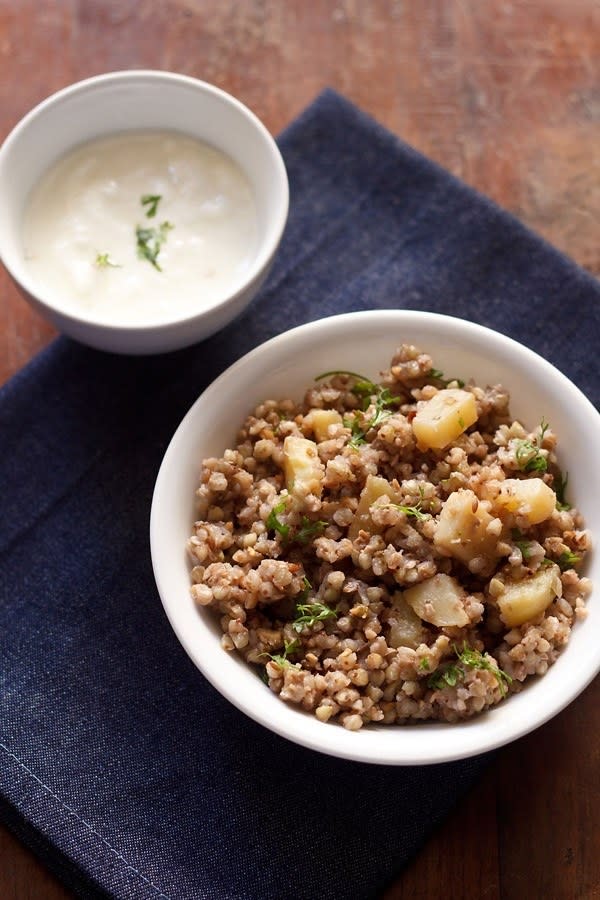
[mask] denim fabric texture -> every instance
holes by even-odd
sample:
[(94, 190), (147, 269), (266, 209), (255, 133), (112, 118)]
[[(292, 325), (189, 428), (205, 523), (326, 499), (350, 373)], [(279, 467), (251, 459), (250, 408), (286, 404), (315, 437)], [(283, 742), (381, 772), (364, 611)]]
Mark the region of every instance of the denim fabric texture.
[(152, 577), (148, 535), (151, 496), (161, 458), (179, 421), (204, 387), (244, 352), (289, 327), (343, 311), (391, 307), (432, 310), (474, 320), (519, 339), (555, 364), (598, 405), (600, 398), (597, 351), (600, 341), (600, 287), (593, 279), (503, 211), (398, 140), (334, 92), (326, 90), (279, 138), (291, 182), (291, 213), (283, 244), (267, 285), (244, 315), (220, 334), (188, 350), (152, 358), (125, 358), (95, 351), (59, 337), (0, 391), (0, 572), (0, 816), (79, 895), (89, 897), (243, 900), (356, 900), (378, 896), (482, 770), (489, 758), (421, 768), (390, 768), (340, 761), (293, 745), (246, 718), (219, 695), (189, 661), (167, 622)]

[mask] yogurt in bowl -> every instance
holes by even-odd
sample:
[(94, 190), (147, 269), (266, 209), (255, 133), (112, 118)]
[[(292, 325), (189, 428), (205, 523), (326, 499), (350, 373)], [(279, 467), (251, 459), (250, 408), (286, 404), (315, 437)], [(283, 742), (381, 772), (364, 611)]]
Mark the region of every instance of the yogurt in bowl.
[(250, 269), (258, 243), (257, 205), (248, 179), (240, 167), (225, 153), (207, 144), (177, 132), (129, 132), (88, 142), (63, 157), (44, 174), (30, 195), (23, 221), (23, 246), (28, 269), (39, 288), (47, 291), (55, 303), (69, 305), (74, 313), (90, 315), (106, 323), (132, 324), (171, 319), (213, 305)]
[(223, 327), (244, 309), (260, 289), (272, 265), (287, 219), (289, 192), (286, 170), (276, 143), (259, 119), (234, 97), (207, 83), (173, 73), (141, 70), (110, 73), (82, 81), (54, 94), (25, 116), (0, 148), (0, 190), (4, 199), (0, 217), (0, 258), (26, 299), (58, 329), (84, 343), (101, 349), (134, 354), (164, 352), (193, 344)]

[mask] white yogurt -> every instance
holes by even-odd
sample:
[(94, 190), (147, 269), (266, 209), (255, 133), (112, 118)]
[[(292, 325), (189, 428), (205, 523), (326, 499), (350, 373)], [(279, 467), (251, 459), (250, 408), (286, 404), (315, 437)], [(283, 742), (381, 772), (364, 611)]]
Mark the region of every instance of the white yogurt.
[[(51, 292), (56, 305), (106, 323), (131, 324), (158, 322), (193, 313), (217, 302), (239, 280), (256, 255), (258, 234), (256, 205), (249, 182), (239, 167), (225, 154), (197, 140), (172, 132), (131, 132), (87, 143), (59, 160), (33, 189), (25, 211), (23, 232), (24, 256), (33, 279)], [(143, 202), (148, 196), (161, 199)], [(147, 256), (139, 256), (146, 247)]]

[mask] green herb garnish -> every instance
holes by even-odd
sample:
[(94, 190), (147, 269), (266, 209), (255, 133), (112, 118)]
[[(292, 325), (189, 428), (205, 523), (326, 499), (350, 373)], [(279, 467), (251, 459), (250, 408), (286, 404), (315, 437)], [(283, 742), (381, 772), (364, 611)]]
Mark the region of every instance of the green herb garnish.
[(423, 487), (419, 486), (420, 499), (414, 506), (390, 503), (391, 506), (402, 511), (405, 515), (414, 517), (420, 521), (424, 521), (429, 517), (430, 513), (424, 513), (421, 507), (424, 497)]
[(457, 378), (444, 379), (444, 372), (436, 368), (432, 368), (427, 374), (427, 379), (433, 379), (441, 381), (446, 385), (455, 382), (459, 388), (463, 388), (465, 384), (464, 380)]
[(554, 487), (557, 499), (556, 505), (558, 510), (562, 511), (571, 509), (571, 505), (567, 501), (565, 496), (569, 478), (568, 471), (563, 478), (562, 472), (559, 471), (554, 480)]
[(295, 639), (290, 642), (284, 641), (284, 650), (283, 654), (270, 654), (266, 653), (260, 655), (265, 655), (282, 668), (296, 666), (287, 658), (296, 652), (300, 649), (300, 643), (299, 639)]
[(288, 498), (284, 498), (277, 505), (273, 507), (266, 520), (267, 529), (278, 533), (284, 542), (297, 542), (303, 544), (308, 544), (315, 536), (320, 535), (327, 525), (327, 522), (320, 520), (312, 522), (307, 516), (302, 516), (300, 527), (296, 532), (292, 532), (290, 525), (281, 521), (279, 517), (286, 509)]
[(428, 671), (430, 670), (430, 666), (428, 658), (424, 658), (420, 660), (419, 667), (418, 667), (420, 671)]
[(158, 262), (158, 256), (162, 247), (166, 240), (168, 233), (174, 227), (169, 221), (165, 221), (157, 228), (144, 228), (140, 226), (136, 226), (136, 237), (138, 257), (149, 261), (158, 271), (162, 272), (162, 268)]
[(359, 416), (355, 415), (352, 417), (343, 417), (343, 426), (351, 429), (351, 436), (349, 442), (349, 446), (356, 448), (362, 444), (366, 443), (365, 434), (361, 426)]
[(532, 442), (528, 440), (523, 440), (518, 443), (516, 454), (516, 460), (520, 469), (525, 472), (538, 472), (543, 473), (547, 471), (547, 460), (540, 452), (539, 448)]
[(522, 440), (517, 443), (516, 458), (517, 463), (520, 469), (525, 472), (534, 472), (545, 473), (547, 470), (547, 459), (541, 452), (541, 445), (544, 439), (545, 434), (550, 425), (542, 418), (540, 425), (540, 436), (533, 441), (526, 439)]
[(464, 678), (464, 673), (455, 664), (451, 663), (440, 667), (427, 679), (427, 686), (434, 690), (440, 690), (447, 686), (454, 687), (459, 678)]
[(390, 407), (401, 402), (401, 398), (392, 395), (389, 389), (377, 384), (364, 376), (354, 372), (345, 370), (333, 370), (321, 374), (314, 379), (318, 381), (331, 376), (341, 375), (357, 379), (350, 390), (362, 399), (362, 413), (366, 411), (371, 405), (373, 396), (375, 409), (371, 418), (366, 421), (361, 422), (360, 416), (356, 413), (351, 417), (344, 417), (343, 422), (344, 426), (351, 428), (350, 446), (355, 448), (366, 442), (366, 434), (372, 429), (377, 427), (392, 414)]
[(479, 669), (491, 672), (497, 680), (502, 697), (506, 697), (506, 686), (512, 682), (512, 677), (492, 663), (479, 651), (469, 646), (464, 642), (461, 650), (454, 644), (453, 649), (458, 659), (458, 663), (450, 663), (439, 668), (427, 679), (427, 687), (436, 690), (441, 690), (445, 686), (453, 687), (466, 676), (466, 669)]
[(156, 215), (159, 203), (162, 198), (162, 195), (148, 195), (150, 194), (142, 196), (141, 201), (142, 206), (146, 207), (145, 213), (148, 218), (152, 218)]
[(361, 374), (346, 370), (331, 370), (316, 376), (315, 381), (319, 381), (323, 379), (340, 375), (354, 378), (356, 381), (351, 391), (362, 397), (366, 396), (368, 397), (377, 392), (379, 386), (369, 379)]
[(314, 600), (309, 603), (298, 603), (296, 607), (296, 617), (292, 625), (295, 631), (300, 632), (306, 627), (312, 627), (318, 622), (324, 621), (337, 618), (338, 613), (334, 610), (317, 600)]
[(309, 580), (305, 574), (303, 577), (303, 589), (299, 597), (298, 603), (305, 601), (308, 597), (311, 590), (312, 590), (312, 586)]
[(268, 530), (275, 531), (282, 536), (285, 541), (289, 534), (290, 526), (280, 521), (278, 516), (285, 511), (287, 504), (287, 499), (285, 499), (273, 507), (266, 520), (266, 525)]
[(98, 253), (95, 260), (95, 264), (98, 268), (115, 267), (121, 267), (120, 265), (112, 261), (109, 253), (103, 253), (105, 254)]
[(562, 572), (574, 567), (581, 559), (581, 557), (575, 553), (569, 550), (565, 551), (558, 557), (557, 562)]
[(481, 652), (470, 647), (463, 641), (463, 649), (459, 652), (455, 644), (453, 648), (463, 666), (470, 668), (487, 670), (492, 673), (498, 682), (502, 696), (504, 697), (506, 693), (506, 686), (512, 682), (512, 678), (508, 674), (485, 658)]
[(389, 505), (403, 512), (405, 515), (413, 517), (420, 521), (425, 521), (429, 516), (429, 514), (422, 511), (420, 507), (420, 502), (414, 506), (408, 506), (392, 503)]
[(531, 555), (530, 542), (523, 539), (523, 535), (519, 529), (512, 529), (512, 539), (514, 543), (520, 550), (523, 560), (527, 561)]
[(378, 386), (378, 389), (375, 401), (375, 411), (373, 416), (364, 429), (367, 431), (378, 426), (384, 419), (390, 416), (392, 412), (390, 407), (401, 402), (401, 398), (391, 395), (389, 389)]
[(311, 541), (314, 537), (320, 535), (327, 525), (327, 522), (320, 520), (312, 522), (307, 516), (303, 516), (299, 530), (294, 534), (293, 539), (294, 541), (302, 544), (306, 544)]

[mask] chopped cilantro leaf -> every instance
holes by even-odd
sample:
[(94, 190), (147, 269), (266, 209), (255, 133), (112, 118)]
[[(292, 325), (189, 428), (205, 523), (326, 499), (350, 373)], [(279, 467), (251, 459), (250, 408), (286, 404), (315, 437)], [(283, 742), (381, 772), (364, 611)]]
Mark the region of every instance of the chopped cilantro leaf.
[(135, 232), (137, 245), (138, 257), (149, 261), (158, 271), (163, 272), (158, 260), (158, 256), (162, 247), (166, 240), (168, 233), (174, 226), (170, 222), (165, 221), (157, 228), (144, 228), (140, 226), (136, 226)]
[(525, 472), (531, 472), (546, 473), (548, 466), (547, 460), (541, 451), (541, 447), (549, 424), (542, 418), (540, 425), (540, 435), (534, 441), (527, 439), (520, 440), (516, 442), (516, 460), (520, 469)]
[(339, 375), (349, 377), (356, 379), (356, 383), (352, 391), (356, 390), (359, 394), (364, 394), (365, 392), (374, 393), (377, 389), (377, 385), (369, 379), (358, 373), (347, 370), (332, 370), (323, 373), (315, 377), (315, 380), (318, 381)]
[(305, 516), (302, 517), (300, 528), (294, 535), (294, 541), (303, 544), (307, 544), (315, 537), (321, 534), (327, 525), (327, 522), (320, 520), (313, 522)]
[(581, 557), (572, 551), (568, 550), (561, 553), (557, 560), (558, 565), (563, 572), (573, 567), (581, 561)]
[(547, 460), (540, 452), (539, 448), (531, 441), (525, 439), (518, 442), (515, 456), (518, 465), (521, 470), (525, 472), (537, 472), (544, 473), (547, 469)]
[(290, 530), (290, 526), (284, 523), (279, 520), (279, 515), (285, 511), (287, 504), (287, 500), (285, 498), (272, 508), (266, 520), (266, 526), (268, 530), (274, 531), (281, 535), (284, 540), (288, 537)]
[(95, 260), (95, 264), (98, 268), (117, 267), (121, 267), (120, 265), (112, 261), (109, 253), (98, 253)]
[(401, 403), (401, 398), (392, 395), (389, 389), (375, 383), (364, 376), (348, 370), (333, 370), (321, 374), (315, 378), (316, 382), (328, 377), (340, 375), (356, 379), (351, 391), (362, 399), (362, 413), (366, 412), (372, 404), (375, 408), (372, 417), (362, 422), (358, 412), (354, 412), (352, 416), (345, 417), (343, 421), (344, 426), (351, 428), (351, 437), (348, 445), (355, 448), (366, 442), (366, 434), (372, 429), (377, 427), (392, 414), (389, 407)]
[(457, 378), (444, 379), (444, 371), (434, 368), (432, 368), (427, 374), (427, 378), (442, 381), (446, 385), (455, 382), (459, 388), (463, 388), (465, 384), (464, 380)]
[(485, 670), (491, 672), (497, 680), (502, 697), (506, 696), (506, 686), (512, 682), (512, 678), (508, 674), (491, 662), (479, 651), (469, 646), (464, 642), (461, 650), (454, 644), (453, 649), (458, 661), (454, 663), (445, 664), (434, 671), (427, 681), (428, 687), (434, 690), (441, 690), (445, 686), (455, 687), (459, 680), (464, 680), (468, 668)]
[(142, 196), (141, 201), (142, 206), (146, 207), (145, 213), (148, 218), (152, 218), (156, 215), (159, 203), (162, 198), (162, 195), (148, 195), (150, 194)]
[(512, 529), (512, 537), (513, 541), (520, 551), (524, 561), (527, 561), (531, 555), (530, 542), (523, 539), (523, 535), (519, 529)]
[(295, 639), (290, 642), (284, 641), (284, 650), (283, 654), (270, 654), (266, 653), (260, 655), (265, 655), (282, 668), (295, 665), (287, 658), (297, 652), (300, 648), (300, 643), (299, 639)]
[(571, 505), (567, 501), (565, 496), (570, 474), (567, 471), (564, 476), (560, 470), (554, 479), (554, 485), (557, 501), (556, 505), (558, 510), (562, 511), (571, 509)]

